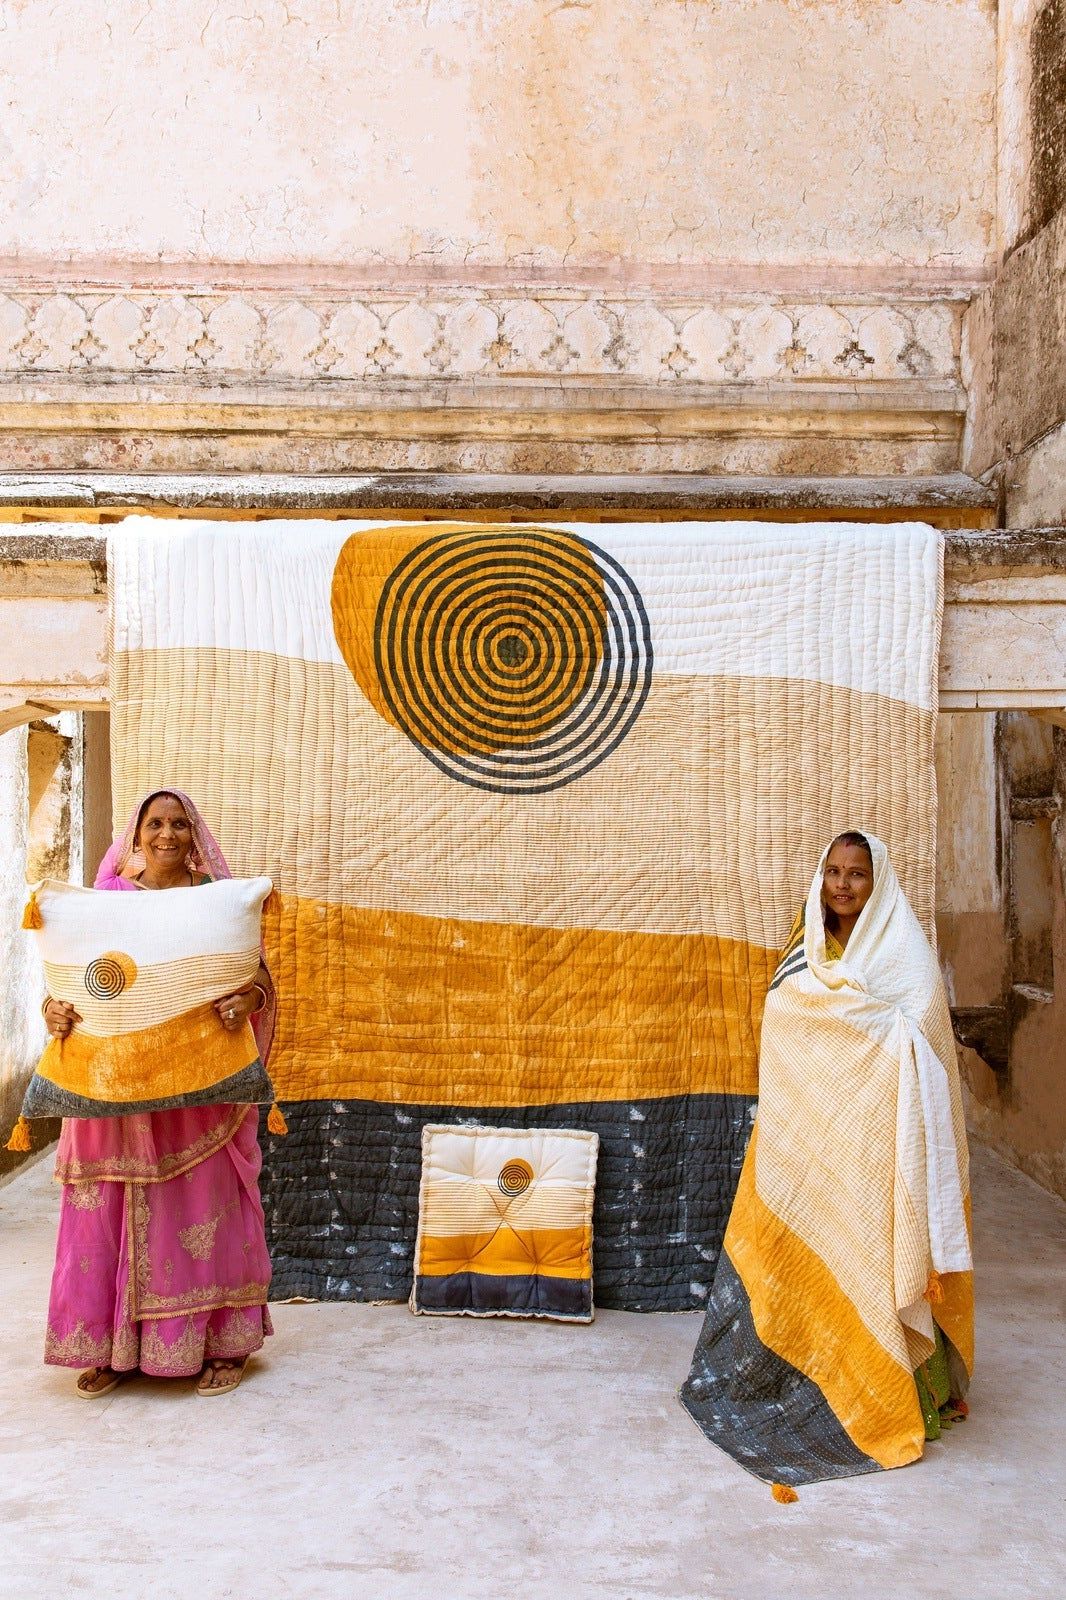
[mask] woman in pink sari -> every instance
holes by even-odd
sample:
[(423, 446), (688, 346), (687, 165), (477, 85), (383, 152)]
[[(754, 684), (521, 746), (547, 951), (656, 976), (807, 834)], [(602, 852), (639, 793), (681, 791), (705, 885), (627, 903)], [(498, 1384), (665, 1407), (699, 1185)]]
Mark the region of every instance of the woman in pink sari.
[[(266, 1303), (271, 1271), (258, 1184), (261, 1163), (256, 1106), (226, 1104), (63, 1121), (55, 1172), (63, 1186), (56, 1259), (49, 1308), (45, 1363), (84, 1368), (76, 1392), (87, 1399), (103, 1396), (134, 1370), (160, 1377), (200, 1376), (196, 1392), (207, 1397), (229, 1392), (239, 1384), (245, 1361), (272, 1331)], [(192, 887), (232, 874), (193, 802), (176, 789), (149, 792), (138, 807), (122, 839), (109, 849), (96, 878), (98, 889), (146, 892)], [(218, 1000), (219, 1026), (233, 1032), (250, 1017), (264, 1063), (269, 1052), (275, 1010), (274, 989), (263, 964), (250, 988)], [(52, 1035), (63, 1038), (79, 1019), (71, 1007), (48, 998), (43, 1009)]]

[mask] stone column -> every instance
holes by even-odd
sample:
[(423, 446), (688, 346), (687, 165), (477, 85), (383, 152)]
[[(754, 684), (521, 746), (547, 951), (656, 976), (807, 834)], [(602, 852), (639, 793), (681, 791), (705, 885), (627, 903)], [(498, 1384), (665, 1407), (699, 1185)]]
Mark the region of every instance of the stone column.
[[(20, 926), (26, 898), (26, 864), (29, 814), (28, 795), (27, 729), (22, 727), (0, 734), (0, 960), (0, 1180), (26, 1159), (1, 1148), (18, 1115), (25, 1086), (33, 1063), (45, 1043), (45, 1030), (37, 1008), (44, 987), (34, 943)], [(55, 1134), (52, 1124), (34, 1124), (34, 1144), (38, 1148)]]
[(83, 739), (82, 796), (82, 845), (83, 881), (88, 885), (92, 884), (98, 866), (111, 841), (112, 834), (110, 752), (110, 717), (108, 711), (88, 711), (82, 714)]

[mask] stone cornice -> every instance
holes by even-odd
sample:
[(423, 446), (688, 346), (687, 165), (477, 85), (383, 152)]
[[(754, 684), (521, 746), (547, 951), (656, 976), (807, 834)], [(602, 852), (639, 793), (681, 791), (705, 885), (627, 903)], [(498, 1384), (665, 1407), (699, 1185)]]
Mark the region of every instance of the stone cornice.
[(658, 387), (784, 383), (801, 390), (834, 382), (865, 387), (886, 383), (958, 385), (962, 301), (956, 293), (914, 291), (890, 296), (878, 290), (800, 295), (770, 291), (685, 293), (550, 287), (395, 287), (346, 292), (200, 286), (180, 289), (41, 287), (12, 282), (0, 287), (0, 377), (9, 381), (63, 374), (90, 386), (109, 377), (134, 381), (167, 375), (261, 384), (351, 381), (533, 380), (562, 386), (584, 380), (632, 381)]
[(0, 257), (0, 284), (46, 293), (69, 291), (72, 286), (94, 290), (146, 290), (167, 293), (203, 290), (318, 292), (337, 294), (435, 292), (478, 293), (486, 291), (628, 294), (662, 293), (700, 299), (716, 294), (867, 299), (968, 299), (994, 279), (993, 264), (854, 260), (775, 262), (721, 259), (699, 263), (637, 262), (614, 257), (568, 264), (565, 271), (524, 261), (448, 263), (428, 260), (325, 262), (300, 260), (267, 262), (169, 260), (83, 255), (67, 260), (24, 254)]
[[(67, 476), (0, 474), (0, 514), (59, 511), (75, 517), (142, 511), (164, 515), (327, 516), (496, 514), (504, 517), (697, 519), (774, 517), (787, 519), (924, 520), (946, 528), (990, 527), (995, 514), (995, 493), (961, 473), (900, 479), (711, 477), (694, 474), (507, 474), (386, 473), (361, 475), (88, 473)], [(26, 534), (0, 535), (0, 556), (25, 547)]]

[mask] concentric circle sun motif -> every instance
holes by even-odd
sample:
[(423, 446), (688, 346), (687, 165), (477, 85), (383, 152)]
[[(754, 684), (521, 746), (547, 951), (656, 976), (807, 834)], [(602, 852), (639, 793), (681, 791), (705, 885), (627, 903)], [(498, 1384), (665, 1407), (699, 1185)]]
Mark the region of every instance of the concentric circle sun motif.
[(497, 1181), (500, 1191), (507, 1197), (512, 1198), (523, 1193), (528, 1189), (534, 1178), (534, 1172), (529, 1163), (520, 1158), (514, 1158), (506, 1163), (501, 1169)]
[(136, 980), (137, 968), (131, 957), (121, 952), (109, 952), (89, 963), (84, 974), (85, 989), (95, 998), (105, 1000), (115, 998)]
[[(532, 528), (482, 529), (458, 528), (405, 547), (397, 539), (386, 571), (374, 567), (385, 552), (353, 536), (342, 552), (334, 587), (334, 617), (338, 641), (358, 681), (376, 706), (442, 772), (473, 787), (503, 793), (543, 793), (574, 781), (604, 761), (633, 728), (651, 687), (652, 649), (647, 612), (634, 582), (614, 558), (575, 534)], [(372, 632), (372, 661), (354, 611), (364, 604), (368, 583), (377, 590)]]

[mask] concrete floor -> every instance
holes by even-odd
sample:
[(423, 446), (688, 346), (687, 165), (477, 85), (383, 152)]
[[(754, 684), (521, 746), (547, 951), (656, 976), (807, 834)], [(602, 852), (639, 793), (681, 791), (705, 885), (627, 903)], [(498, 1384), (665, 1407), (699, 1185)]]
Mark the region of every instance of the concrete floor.
[(71, 1395), (72, 1375), (39, 1364), (57, 1200), (46, 1159), (0, 1192), (0, 1596), (14, 1600), (224, 1600), (477, 1600), (491, 1596), (689, 1600), (887, 1600), (931, 1596), (976, 1600), (1035, 1600), (1066, 1595), (1063, 1531), (1066, 1494), (1066, 1208), (987, 1153), (977, 1152), (974, 1181), (979, 1271), (979, 1364), (970, 1417), (912, 1469), (807, 1488), (787, 1507), (705, 1441), (675, 1401), (701, 1319), (602, 1312), (592, 1327), (414, 1318), (402, 1307), (278, 1306), (276, 1335), (236, 1395), (207, 1404), (186, 1384), (139, 1379), (92, 1405)]

